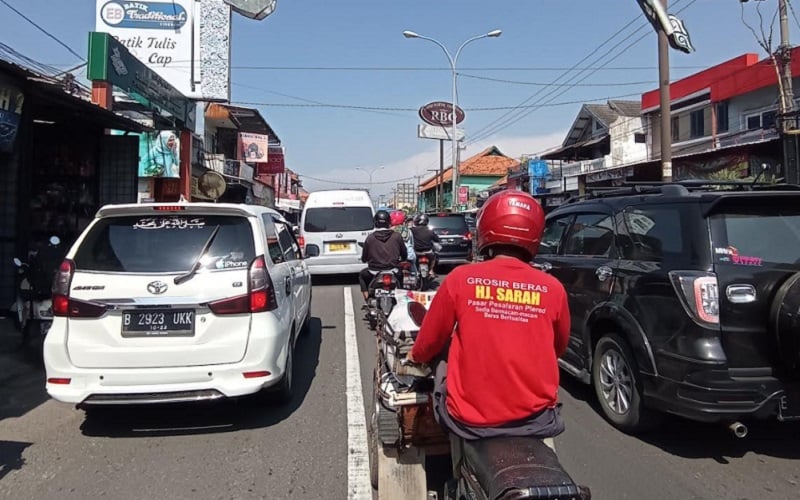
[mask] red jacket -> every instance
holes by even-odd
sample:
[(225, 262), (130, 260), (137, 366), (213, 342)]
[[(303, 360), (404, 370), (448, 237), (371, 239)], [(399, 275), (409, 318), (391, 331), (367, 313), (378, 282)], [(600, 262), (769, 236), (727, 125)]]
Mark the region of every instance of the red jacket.
[(557, 360), (566, 350), (570, 331), (570, 314), (565, 290), (557, 279), (517, 259), (500, 257), (484, 262), (458, 267), (449, 274), (435, 295), (411, 353), (415, 362), (428, 363), (443, 349), (448, 339), (452, 340), (449, 350), (447, 382), (447, 406), (450, 414), (460, 422), (477, 427), (495, 427), (509, 422), (526, 418), (539, 411), (556, 404), (559, 379)]

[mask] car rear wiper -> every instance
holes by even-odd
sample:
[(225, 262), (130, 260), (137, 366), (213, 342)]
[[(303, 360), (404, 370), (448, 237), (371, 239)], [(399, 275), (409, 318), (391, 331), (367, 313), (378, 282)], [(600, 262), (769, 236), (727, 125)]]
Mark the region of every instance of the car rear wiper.
[(175, 285), (179, 285), (191, 279), (198, 271), (201, 265), (201, 261), (211, 246), (221, 227), (218, 223), (204, 245), (199, 255), (188, 272), (175, 278), (174, 283)]

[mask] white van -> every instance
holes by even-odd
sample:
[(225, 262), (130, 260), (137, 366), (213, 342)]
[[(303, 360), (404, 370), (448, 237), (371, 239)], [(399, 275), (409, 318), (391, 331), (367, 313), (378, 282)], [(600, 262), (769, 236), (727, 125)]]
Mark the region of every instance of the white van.
[(353, 190), (346, 189), (316, 191), (309, 194), (302, 213), (300, 224), (300, 243), (304, 248), (310, 274), (344, 274), (357, 273), (366, 266), (361, 261), (361, 245), (374, 228), (373, 216), (375, 211), (368, 192), (364, 190)]

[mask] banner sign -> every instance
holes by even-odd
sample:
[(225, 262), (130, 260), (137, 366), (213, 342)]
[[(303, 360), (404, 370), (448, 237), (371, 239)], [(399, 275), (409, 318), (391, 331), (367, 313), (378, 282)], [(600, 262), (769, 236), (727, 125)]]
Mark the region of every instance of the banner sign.
[(180, 178), (180, 134), (175, 131), (158, 131), (151, 133), (143, 133), (139, 135), (139, 159), (140, 157), (138, 177), (155, 177)]
[(194, 129), (197, 106), (174, 87), (135, 57), (118, 41), (107, 33), (91, 32), (89, 40), (89, 56), (87, 74), (88, 79), (94, 81), (106, 81), (117, 87), (142, 104), (169, 113), (187, 129)]
[(458, 189), (458, 202), (460, 205), (464, 205), (468, 203), (469, 193), (469, 188), (466, 186), (460, 186)]
[(13, 86), (4, 83), (0, 80), (0, 152), (12, 152), (19, 125), (24, 101), (24, 96), (20, 90)]
[(225, 175), (238, 178), (240, 173), (240, 160), (234, 160), (226, 159), (224, 163), (223, 172)]
[(277, 146), (268, 146), (268, 161), (265, 163), (258, 163), (257, 168), (257, 176), (279, 174), (285, 172), (285, 152), (283, 147)]
[(268, 135), (241, 132), (239, 135), (238, 159), (242, 160), (249, 163), (266, 163), (268, 160)]
[[(129, 50), (133, 55), (186, 96), (195, 99), (228, 101), (229, 96), (230, 64), (230, 7), (221, 0), (150, 0), (144, 1), (96, 0), (96, 31), (110, 34)], [(203, 59), (213, 60), (215, 70)]]

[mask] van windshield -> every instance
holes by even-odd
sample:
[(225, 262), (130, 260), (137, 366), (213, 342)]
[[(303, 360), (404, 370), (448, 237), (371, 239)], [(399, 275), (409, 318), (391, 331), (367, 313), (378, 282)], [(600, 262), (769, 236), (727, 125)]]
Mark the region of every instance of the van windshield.
[(246, 269), (255, 256), (254, 240), (251, 227), (247, 218), (241, 216), (191, 215), (145, 216), (140, 215), (111, 217), (99, 221), (91, 229), (77, 251), (74, 260), (77, 269), (94, 271), (128, 273), (151, 273), (184, 272), (190, 269), (217, 226), (220, 228), (203, 260), (201, 269)]
[(306, 209), (304, 227), (304, 231), (309, 232), (337, 232), (368, 231), (374, 229), (373, 220), (373, 215), (371, 207), (328, 207), (310, 208)]

